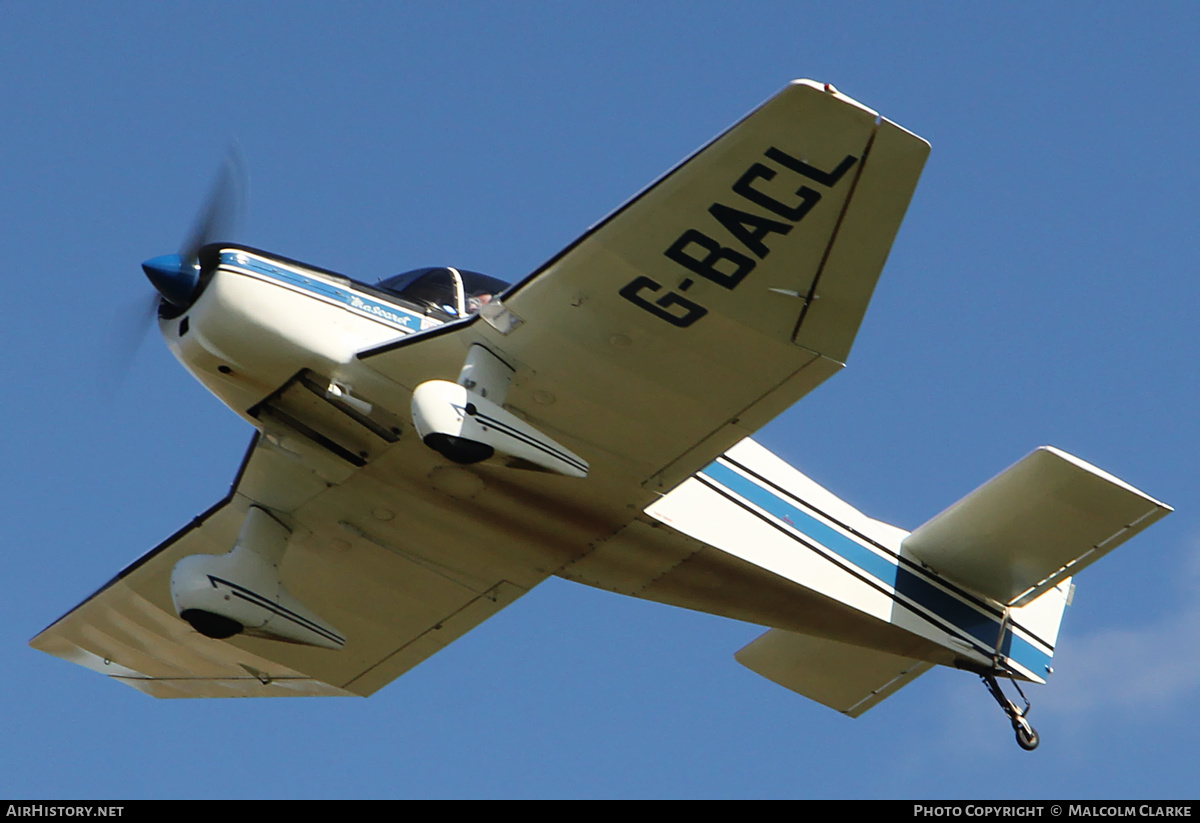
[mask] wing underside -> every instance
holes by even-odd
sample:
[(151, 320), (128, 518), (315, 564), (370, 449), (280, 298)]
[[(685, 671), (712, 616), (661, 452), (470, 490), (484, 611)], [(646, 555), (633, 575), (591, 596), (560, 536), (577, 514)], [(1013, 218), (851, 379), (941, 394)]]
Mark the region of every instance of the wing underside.
[[(256, 438), (231, 495), (118, 575), (109, 584), (30, 641), (35, 648), (85, 666), (157, 697), (369, 695), (453, 641), (525, 593), (532, 581), (510, 582), (484, 564), (439, 565), (433, 553), (396, 535), (401, 528), (368, 516), (357, 499), (375, 500), (368, 477), (331, 487), (263, 438)], [(170, 573), (179, 559), (194, 554), (221, 554), (233, 548), (251, 501), (271, 501), (276, 512), (291, 512), (296, 533), (285, 560), (284, 578), (291, 593), (348, 633), (345, 649), (327, 650), (244, 635), (221, 641), (204, 637), (176, 616), (170, 594)]]
[(597, 466), (605, 463), (653, 493), (672, 487), (771, 419), (843, 366), (927, 155), (928, 144), (849, 98), (808, 81), (797, 81), (645, 190), (487, 308), (482, 318), (429, 334), (416, 335), (359, 354), (369, 366), (409, 390), (430, 377), (454, 380), (471, 345), (483, 344), (516, 370), (506, 407)]

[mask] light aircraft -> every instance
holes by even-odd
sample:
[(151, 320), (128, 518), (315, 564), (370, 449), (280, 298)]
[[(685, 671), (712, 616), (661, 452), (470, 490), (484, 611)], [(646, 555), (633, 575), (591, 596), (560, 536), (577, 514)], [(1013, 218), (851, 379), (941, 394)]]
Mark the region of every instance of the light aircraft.
[(603, 589), (759, 624), (768, 631), (734, 656), (750, 670), (855, 718), (937, 664), (979, 674), (1027, 750), (1039, 743), (1027, 711), (1003, 693), (999, 681), (1045, 683), (1073, 575), (1172, 510), (1122, 481), (1055, 448), (1042, 447), (912, 532), (869, 518), (748, 438), (752, 433), (842, 368), (928, 154), (928, 143), (827, 85), (797, 80), (609, 215), (515, 286), (450, 266), (420, 269), (370, 285), (222, 238), (224, 195), (215, 194), (182, 251), (142, 265), (158, 292), (158, 323), (169, 347), (194, 377), (257, 429), (229, 494), (33, 639), (30, 644), (158, 697), (370, 695), (553, 575)]

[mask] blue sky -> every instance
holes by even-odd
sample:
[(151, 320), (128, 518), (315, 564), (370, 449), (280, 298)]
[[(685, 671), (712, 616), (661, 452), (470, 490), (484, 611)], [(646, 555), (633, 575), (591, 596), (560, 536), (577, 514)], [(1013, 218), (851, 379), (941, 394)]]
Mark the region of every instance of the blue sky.
[[(1200, 474), (1197, 469), (1196, 262), (1198, 88), (1194, 62), (1200, 15), (1191, 4), (1009, 4), (987, 15), (956, 4), (684, 3), (0, 3), (0, 245), (8, 289), (2, 311), (5, 459), (0, 647), (8, 663), (0, 797), (1194, 797), (1200, 675)], [(237, 139), (250, 167), (251, 197), (240, 240), (369, 281), (422, 265), (451, 264), (518, 280), (623, 200), (796, 76), (826, 81), (931, 141), (934, 150), (846, 370), (761, 432), (759, 440), (869, 514), (912, 529), (1037, 446), (1049, 443), (1081, 456), (1176, 507), (1176, 513), (1080, 576), (1049, 686), (1030, 689), (1042, 748), (1024, 754), (976, 677), (938, 669), (855, 721), (761, 680), (731, 658), (760, 629), (553, 580), (369, 700), (158, 701), (26, 647), (31, 636), (225, 493), (251, 431), (188, 376), (154, 336), (127, 363), (121, 351), (149, 289), (138, 263), (177, 248), (231, 139)]]

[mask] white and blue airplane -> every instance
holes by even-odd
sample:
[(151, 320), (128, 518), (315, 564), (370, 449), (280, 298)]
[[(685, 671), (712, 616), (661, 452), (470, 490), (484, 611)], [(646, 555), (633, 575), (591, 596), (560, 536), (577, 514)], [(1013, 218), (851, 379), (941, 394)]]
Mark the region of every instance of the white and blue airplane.
[(159, 293), (158, 323), (169, 348), (194, 376), (257, 430), (229, 494), (33, 639), (32, 645), (158, 697), (370, 695), (553, 575), (615, 592), (755, 623), (768, 631), (735, 655), (750, 670), (855, 718), (937, 664), (980, 675), (1027, 750), (1039, 743), (1027, 711), (1003, 693), (999, 681), (1045, 683), (1074, 575), (1172, 509), (1090, 464), (1048, 446), (1037, 450), (912, 532), (866, 517), (748, 437), (842, 368), (928, 154), (928, 143), (827, 85), (797, 80), (652, 184), (515, 286), (450, 267), (420, 269), (371, 285), (226, 240), (218, 196), (180, 254), (156, 258), (142, 266)]

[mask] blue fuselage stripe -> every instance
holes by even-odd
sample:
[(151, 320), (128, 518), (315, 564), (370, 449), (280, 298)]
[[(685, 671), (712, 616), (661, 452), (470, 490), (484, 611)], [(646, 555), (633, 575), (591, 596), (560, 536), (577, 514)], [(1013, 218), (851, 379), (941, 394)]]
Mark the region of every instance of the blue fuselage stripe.
[[(994, 648), (1001, 627), (998, 620), (955, 597), (927, 579), (900, 565), (898, 561), (882, 556), (856, 540), (825, 523), (768, 489), (721, 463), (714, 462), (703, 470), (702, 474), (808, 538), (895, 592), (894, 599), (924, 618), (936, 617), (934, 623), (944, 630), (947, 623), (988, 649)], [(1000, 652), (1034, 673), (1040, 674), (1046, 671), (1051, 657), (1027, 641), (1007, 630)]]
[(387, 324), (415, 331), (422, 330), (422, 316), (394, 304), (381, 302), (343, 287), (338, 286), (318, 277), (307, 276), (242, 252), (221, 252), (221, 264), (232, 269), (240, 269), (269, 278), (320, 297)]

